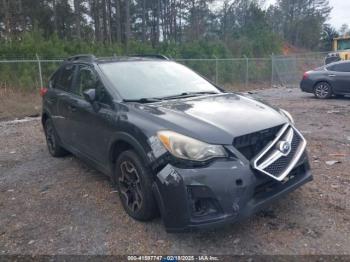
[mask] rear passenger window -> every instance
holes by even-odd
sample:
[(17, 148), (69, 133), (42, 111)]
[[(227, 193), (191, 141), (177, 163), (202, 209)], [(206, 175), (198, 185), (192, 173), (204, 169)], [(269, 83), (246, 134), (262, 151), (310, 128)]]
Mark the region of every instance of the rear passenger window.
[(341, 72), (350, 72), (350, 63), (339, 63), (341, 64), (336, 64), (329, 67), (328, 69), (332, 71)]
[(350, 63), (348, 62), (346, 63), (344, 63), (343, 66), (344, 72), (350, 72)]
[(58, 70), (58, 72), (57, 70), (51, 78), (50, 77), (49, 84), (49, 88), (56, 88), (57, 81), (59, 76), (60, 70)]
[(65, 91), (69, 91), (71, 87), (73, 81), (75, 65), (66, 65), (61, 69), (56, 81), (55, 82), (54, 87)]
[(327, 69), (327, 70), (332, 71), (336, 71), (336, 65), (330, 65), (332, 66), (328, 66)]

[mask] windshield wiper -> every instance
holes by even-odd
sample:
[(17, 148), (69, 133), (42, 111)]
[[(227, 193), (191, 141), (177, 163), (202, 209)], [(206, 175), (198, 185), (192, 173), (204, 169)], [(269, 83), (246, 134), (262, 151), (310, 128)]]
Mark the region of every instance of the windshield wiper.
[(146, 103), (150, 103), (159, 102), (164, 100), (168, 100), (180, 98), (184, 98), (196, 96), (200, 95), (211, 94), (219, 94), (218, 92), (212, 91), (201, 91), (199, 92), (185, 92), (180, 94), (162, 97), (141, 98), (139, 99), (125, 99), (122, 101), (127, 102), (131, 102)]
[(152, 103), (162, 101), (162, 99), (160, 98), (142, 98), (138, 99), (125, 99), (122, 101), (127, 102), (131, 102), (146, 103)]
[(163, 97), (160, 98), (166, 100), (170, 99), (183, 98), (184, 98), (196, 96), (200, 95), (211, 94), (219, 94), (218, 92), (212, 91), (201, 91), (197, 92), (185, 92), (180, 94), (174, 95)]

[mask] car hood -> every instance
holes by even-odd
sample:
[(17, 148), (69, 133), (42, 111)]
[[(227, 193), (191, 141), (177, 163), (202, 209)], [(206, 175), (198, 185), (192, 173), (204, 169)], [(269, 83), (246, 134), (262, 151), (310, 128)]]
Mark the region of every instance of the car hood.
[(185, 99), (171, 100), (152, 104), (142, 105), (141, 109), (167, 122), (164, 126), (164, 128), (185, 134), (209, 143), (232, 143), (233, 138), (239, 136), (262, 130), (286, 123), (288, 121), (286, 117), (281, 114), (275, 109), (266, 104), (245, 96), (232, 93), (223, 93), (225, 94), (203, 96), (199, 97)]

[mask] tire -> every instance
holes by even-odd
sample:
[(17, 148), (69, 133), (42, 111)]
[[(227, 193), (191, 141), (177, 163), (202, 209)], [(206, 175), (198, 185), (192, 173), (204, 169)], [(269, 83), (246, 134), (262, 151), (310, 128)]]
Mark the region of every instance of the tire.
[(331, 97), (332, 95), (332, 87), (326, 82), (321, 82), (317, 84), (314, 89), (314, 94), (316, 98), (321, 99), (327, 99)]
[(51, 119), (50, 118), (46, 120), (44, 124), (44, 128), (46, 139), (46, 141), (49, 153), (54, 157), (62, 157), (68, 154), (68, 153), (59, 143), (59, 139), (55, 130)]
[(152, 181), (150, 172), (142, 163), (138, 155), (132, 150), (121, 152), (116, 162), (116, 181), (120, 199), (124, 209), (128, 215), (137, 220), (142, 221), (147, 221), (151, 220), (157, 216), (157, 206), (152, 191)]

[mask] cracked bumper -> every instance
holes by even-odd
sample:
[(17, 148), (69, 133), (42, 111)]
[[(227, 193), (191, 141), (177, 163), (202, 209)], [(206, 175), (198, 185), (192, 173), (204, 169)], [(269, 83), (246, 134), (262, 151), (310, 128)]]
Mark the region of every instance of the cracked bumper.
[(280, 182), (252, 170), (249, 165), (246, 165), (240, 161), (216, 161), (206, 168), (182, 169), (167, 165), (166, 170), (159, 177), (159, 173), (153, 186), (153, 190), (167, 231), (172, 232), (186, 231), (193, 229), (210, 228), (221, 225), (236, 222), (260, 210), (273, 201), (292, 191), (306, 183), (312, 180), (308, 159), (305, 153), (284, 181)]

